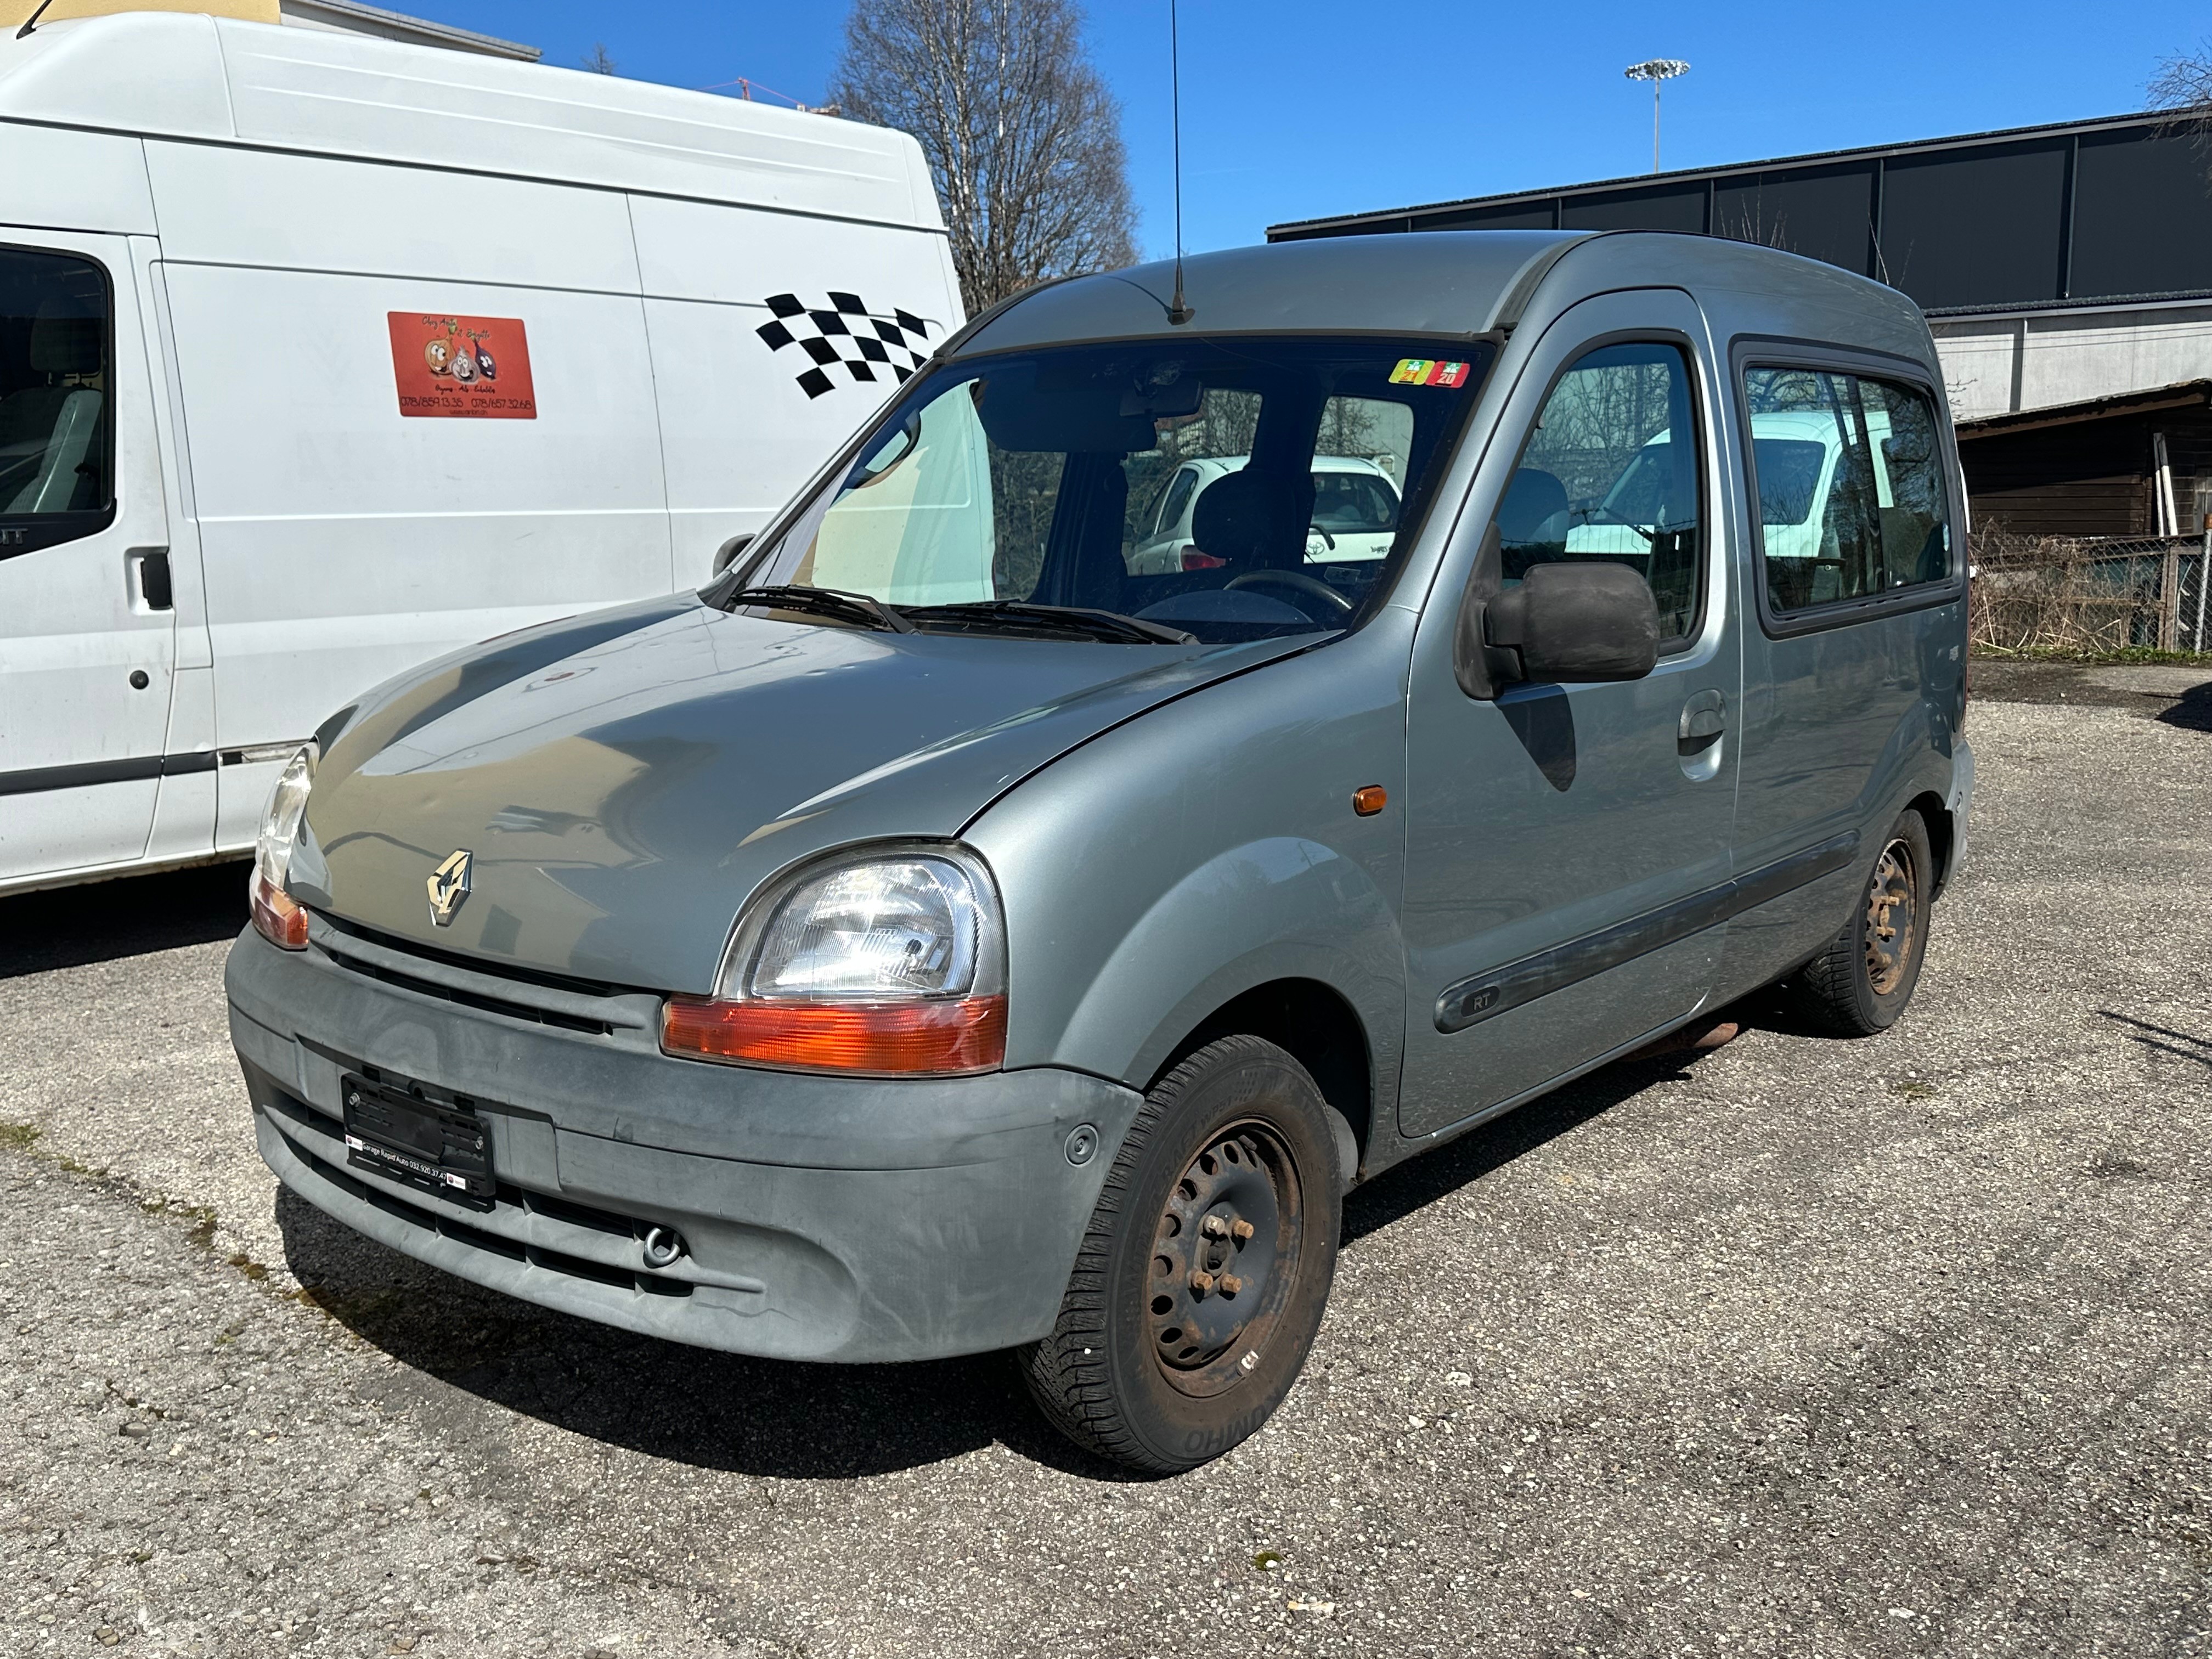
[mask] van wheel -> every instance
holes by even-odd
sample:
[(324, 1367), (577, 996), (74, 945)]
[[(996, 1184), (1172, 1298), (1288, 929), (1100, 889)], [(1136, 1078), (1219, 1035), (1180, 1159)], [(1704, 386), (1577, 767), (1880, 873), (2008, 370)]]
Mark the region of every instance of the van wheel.
[(1927, 943), (1934, 871), (1928, 831), (1919, 812), (1907, 809), (1891, 829), (1850, 921), (1827, 946), (1801, 971), (1796, 986), (1801, 1007), (1816, 1021), (1841, 1036), (1868, 1036), (1884, 1030), (1899, 1018), (1910, 1002), (1919, 975)]
[(1045, 1417), (1081, 1447), (1136, 1469), (1159, 1475), (1183, 1471), (1216, 1457), (1258, 1430), (1285, 1399), (1310, 1352), (1332, 1280), (1341, 1220), (1337, 1151), (1321, 1094), (1305, 1069), (1277, 1045), (1241, 1035), (1212, 1042), (1181, 1062), (1148, 1095), (1112, 1164), (1090, 1222), (1053, 1333), (1020, 1355), (1025, 1380)]

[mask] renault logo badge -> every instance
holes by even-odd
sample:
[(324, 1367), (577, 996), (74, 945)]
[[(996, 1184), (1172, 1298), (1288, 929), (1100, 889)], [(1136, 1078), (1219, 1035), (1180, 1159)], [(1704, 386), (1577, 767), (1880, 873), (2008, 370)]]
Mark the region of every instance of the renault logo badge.
[(430, 908), (434, 926), (447, 927), (470, 892), (472, 854), (467, 848), (457, 849), (439, 865), (427, 884)]

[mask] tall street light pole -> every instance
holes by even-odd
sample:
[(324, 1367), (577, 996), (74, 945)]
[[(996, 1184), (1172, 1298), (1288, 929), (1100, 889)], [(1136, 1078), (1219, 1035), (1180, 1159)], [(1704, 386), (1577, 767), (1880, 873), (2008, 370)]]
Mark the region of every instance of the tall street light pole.
[(1663, 81), (1686, 74), (1692, 67), (1687, 62), (1674, 59), (1656, 58), (1629, 66), (1624, 72), (1628, 79), (1650, 82), (1653, 87), (1654, 100), (1653, 173), (1660, 172), (1660, 95)]

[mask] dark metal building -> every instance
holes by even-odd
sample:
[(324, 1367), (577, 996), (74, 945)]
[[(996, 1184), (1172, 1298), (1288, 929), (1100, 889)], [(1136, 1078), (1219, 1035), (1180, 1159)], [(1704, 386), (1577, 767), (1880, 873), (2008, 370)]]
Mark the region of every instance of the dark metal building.
[(2124, 535), (2197, 531), (2212, 505), (2212, 422), (2198, 382), (2212, 378), (2212, 143), (2168, 115), (2143, 113), (1832, 152), (1307, 220), (1270, 227), (1269, 240), (1454, 228), (1663, 229), (1720, 235), (1784, 248), (1886, 282), (1920, 302), (1937, 337), (1978, 522), (2003, 521), (2024, 533)]

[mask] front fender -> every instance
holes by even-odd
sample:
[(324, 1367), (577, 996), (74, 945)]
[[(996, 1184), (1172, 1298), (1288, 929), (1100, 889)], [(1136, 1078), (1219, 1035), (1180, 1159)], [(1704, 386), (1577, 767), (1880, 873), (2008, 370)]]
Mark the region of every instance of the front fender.
[(1146, 1087), (1184, 1036), (1221, 1006), (1259, 985), (1288, 978), (1314, 981), (1334, 989), (1350, 1006), (1366, 1034), (1376, 1098), (1394, 1093), (1404, 1008), (1403, 951), (1394, 908), (1359, 864), (1318, 842), (1278, 836), (1239, 845), (1210, 859), (1162, 894), (1119, 939), (1071, 1012), (1054, 1062)]

